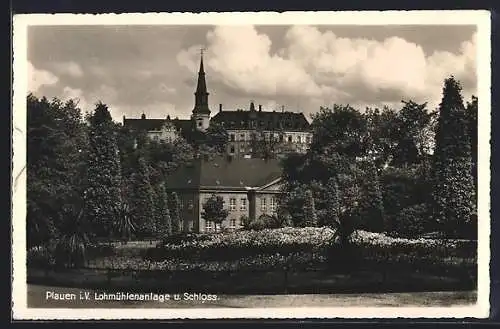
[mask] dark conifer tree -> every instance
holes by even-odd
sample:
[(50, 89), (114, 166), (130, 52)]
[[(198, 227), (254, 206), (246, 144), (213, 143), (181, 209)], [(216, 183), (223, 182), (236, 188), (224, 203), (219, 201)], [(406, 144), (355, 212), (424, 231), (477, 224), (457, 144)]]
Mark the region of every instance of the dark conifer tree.
[(116, 138), (115, 127), (108, 109), (106, 105), (98, 103), (93, 114), (88, 117), (89, 125), (89, 146), (87, 172), (87, 183), (84, 197), (85, 201), (86, 214), (93, 228), (93, 233), (98, 236), (103, 237), (111, 237), (115, 231), (118, 218), (119, 218), (122, 206), (121, 187), (121, 173), (119, 153)]
[(442, 100), (440, 104), (435, 146), (433, 170), (434, 178), (434, 189), (433, 198), (435, 219), (441, 228), (450, 236), (463, 235), (470, 226), (473, 207), (474, 185), (472, 175), (472, 167), (471, 146), (468, 134), (467, 120), (461, 92), (461, 84), (453, 77), (445, 79)]
[(138, 234), (142, 237), (153, 237), (156, 232), (156, 219), (154, 209), (154, 192), (149, 179), (149, 168), (144, 158), (140, 157), (138, 160), (137, 173), (132, 174), (133, 192), (133, 196), (131, 199), (131, 217), (138, 229)]

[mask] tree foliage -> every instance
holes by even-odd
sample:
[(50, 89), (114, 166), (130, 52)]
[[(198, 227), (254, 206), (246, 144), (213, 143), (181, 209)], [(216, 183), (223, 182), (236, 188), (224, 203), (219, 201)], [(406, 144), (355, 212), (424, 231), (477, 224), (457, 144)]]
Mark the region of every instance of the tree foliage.
[(48, 243), (62, 234), (65, 228), (75, 221), (80, 210), (74, 207), (81, 207), (82, 203), (83, 188), (85, 181), (85, 172), (88, 144), (85, 125), (76, 102), (71, 100), (65, 103), (55, 98), (50, 101), (45, 98), (39, 99), (30, 93), (27, 98), (27, 240), (28, 246), (36, 246)]
[(89, 150), (87, 160), (87, 182), (84, 196), (86, 209), (86, 214), (91, 222), (94, 235), (101, 237), (110, 237), (116, 229), (116, 221), (119, 216), (122, 202), (121, 193), (121, 170), (119, 154), (116, 138), (115, 127), (108, 109), (106, 105), (98, 103), (94, 111), (87, 119), (89, 123)]
[(177, 193), (173, 192), (169, 195), (168, 200), (168, 205), (169, 213), (171, 220), (171, 227), (172, 233), (178, 233), (182, 231), (181, 222), (182, 218), (180, 217), (182, 216), (181, 209), (180, 200)]
[(154, 202), (154, 192), (149, 177), (149, 169), (145, 159), (141, 157), (138, 159), (137, 172), (132, 174), (131, 178), (133, 186), (132, 197), (129, 199), (131, 204), (131, 215), (133, 221), (137, 227), (137, 234), (141, 237), (153, 237), (157, 231)]
[(439, 107), (439, 116), (436, 134), (436, 143), (434, 155), (434, 165), (433, 169), (434, 177), (434, 217), (449, 236), (464, 235), (472, 224), (472, 214), (474, 207), (474, 186), (472, 174), (472, 166), (471, 145), (468, 133), (469, 127), (461, 93), (461, 85), (453, 76), (445, 80), (442, 100)]
[(155, 196), (155, 210), (156, 220), (156, 235), (162, 238), (171, 234), (172, 232), (172, 225), (171, 221), (170, 212), (168, 208), (168, 198), (164, 182), (161, 182), (156, 185)]
[(219, 226), (227, 217), (229, 213), (228, 209), (224, 209), (224, 201), (222, 197), (214, 194), (203, 204), (203, 210), (200, 216), (206, 221), (215, 223), (216, 229), (218, 224)]

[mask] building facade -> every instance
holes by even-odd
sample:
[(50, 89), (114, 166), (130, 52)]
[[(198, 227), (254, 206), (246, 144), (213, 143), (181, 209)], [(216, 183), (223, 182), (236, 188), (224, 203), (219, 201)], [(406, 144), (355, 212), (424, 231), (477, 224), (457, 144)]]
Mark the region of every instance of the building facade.
[[(278, 197), (281, 185), (281, 170), (278, 160), (273, 160), (217, 157), (211, 160), (197, 159), (192, 163), (180, 168), (167, 178), (166, 184), (168, 193), (176, 192), (181, 203), (182, 230), (189, 232), (212, 232), (221, 228), (233, 230), (240, 229), (243, 225), (242, 220), (245, 216), (251, 220), (264, 215), (276, 215)], [(224, 208), (228, 210), (229, 214), (226, 220), (218, 227), (213, 223), (202, 218), (203, 206), (212, 195), (221, 196), (224, 202)]]
[(206, 131), (212, 122), (223, 126), (229, 135), (229, 140), (226, 153), (237, 157), (248, 157), (252, 155), (258, 145), (267, 147), (274, 153), (285, 153), (291, 151), (303, 153), (307, 151), (312, 139), (312, 132), (309, 123), (303, 113), (287, 111), (283, 108), (279, 111), (265, 111), (260, 104), (256, 110), (253, 100), (247, 110), (240, 109), (232, 110), (223, 108), (222, 104), (219, 104), (219, 110), (212, 118), (209, 106), (206, 79), (202, 55), (200, 62), (197, 85), (195, 93), (195, 103), (190, 120), (183, 120), (177, 119), (171, 120), (169, 116), (165, 119), (147, 119), (144, 113), (140, 119), (129, 119), (123, 116), (123, 125), (133, 130), (146, 132), (151, 139), (159, 141), (171, 142), (192, 130)]

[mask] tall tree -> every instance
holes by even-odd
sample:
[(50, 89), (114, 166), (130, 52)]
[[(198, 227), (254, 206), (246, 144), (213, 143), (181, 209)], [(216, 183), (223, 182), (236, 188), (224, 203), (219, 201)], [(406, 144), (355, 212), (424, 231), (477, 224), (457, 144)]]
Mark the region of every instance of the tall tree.
[(156, 231), (156, 221), (154, 209), (154, 192), (149, 177), (149, 168), (144, 158), (140, 157), (138, 160), (137, 169), (136, 173), (132, 174), (133, 190), (133, 196), (131, 202), (131, 216), (138, 229), (138, 234), (143, 237), (153, 237)]
[(216, 153), (225, 153), (228, 141), (229, 141), (229, 135), (226, 129), (222, 125), (212, 122), (211, 122), (206, 132), (206, 141), (207, 145), (215, 149)]
[(475, 191), (477, 195), (477, 168), (478, 155), (477, 151), (478, 147), (478, 97), (473, 96), (470, 102), (467, 102), (466, 112), (467, 116), (468, 126), (468, 133), (470, 141), (471, 147), (472, 165), (472, 169), (475, 187)]
[(177, 233), (181, 232), (182, 227), (181, 226), (181, 215), (182, 217), (181, 209), (180, 200), (176, 192), (172, 192), (169, 197), (168, 200), (168, 207), (171, 220), (171, 225), (172, 233)]
[(109, 238), (115, 232), (120, 213), (122, 200), (121, 193), (121, 171), (119, 153), (116, 138), (115, 124), (113, 122), (107, 106), (99, 102), (92, 114), (88, 116), (89, 128), (89, 147), (87, 171), (87, 182), (84, 197), (85, 201), (86, 213), (93, 229), (93, 233), (97, 236)]
[(30, 93), (27, 98), (27, 181), (27, 241), (29, 246), (44, 244), (57, 237), (75, 219), (81, 210), (74, 207), (82, 205), (82, 187), (84, 182), (85, 160), (87, 149), (86, 130), (78, 104), (72, 100), (64, 103), (57, 99), (49, 101), (45, 98), (39, 99)]
[(170, 235), (172, 233), (170, 213), (168, 207), (168, 197), (166, 192), (165, 183), (161, 182), (156, 185), (155, 201), (156, 211), (155, 210), (156, 218), (157, 236), (162, 237)]
[(376, 167), (371, 161), (366, 164), (365, 175), (363, 183), (363, 195), (360, 207), (363, 226), (366, 229), (373, 232), (383, 232), (385, 227), (384, 217), (383, 200), (379, 177)]
[(316, 210), (314, 197), (311, 189), (306, 190), (306, 194), (304, 206), (304, 218), (305, 216), (304, 226), (309, 227), (314, 227), (316, 226), (318, 221), (317, 218), (317, 214)]
[(470, 226), (473, 207), (474, 185), (472, 175), (472, 165), (471, 146), (468, 134), (468, 126), (461, 91), (461, 84), (453, 77), (445, 79), (442, 100), (439, 107), (439, 116), (436, 134), (436, 142), (434, 156), (434, 194), (433, 192), (435, 218), (448, 235), (455, 236), (464, 234)]
[(329, 177), (326, 187), (326, 217), (328, 221), (326, 224), (331, 227), (338, 228), (340, 225), (340, 200), (338, 183), (336, 177)]
[(213, 222), (215, 225), (215, 229), (217, 229), (217, 225), (220, 225), (227, 217), (229, 213), (228, 209), (224, 209), (224, 201), (221, 196), (213, 195), (203, 204), (203, 210), (201, 216), (206, 221)]
[(368, 127), (366, 119), (360, 112), (349, 106), (343, 106), (335, 105), (333, 109), (321, 108), (319, 113), (313, 115), (313, 120), (311, 125), (314, 131), (313, 136), (313, 140), (311, 146), (311, 150), (318, 153), (325, 153), (326, 146), (329, 153), (335, 152), (344, 157), (352, 158), (365, 156), (369, 148), (367, 134)]

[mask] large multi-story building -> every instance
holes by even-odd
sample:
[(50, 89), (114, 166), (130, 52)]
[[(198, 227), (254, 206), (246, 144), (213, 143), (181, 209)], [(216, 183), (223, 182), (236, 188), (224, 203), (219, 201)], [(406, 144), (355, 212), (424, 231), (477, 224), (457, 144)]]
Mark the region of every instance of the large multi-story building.
[(242, 227), (242, 217), (246, 215), (251, 221), (263, 215), (274, 215), (277, 210), (278, 195), (280, 191), (281, 173), (281, 168), (278, 160), (271, 159), (267, 160), (255, 158), (236, 158), (219, 156), (211, 160), (205, 159), (196, 159), (191, 163), (180, 167), (166, 179), (166, 186), (169, 193), (175, 192), (180, 197), (182, 225), (184, 231), (201, 232), (211, 232), (215, 230), (215, 223), (202, 219), (203, 206), (212, 195), (221, 196), (224, 202), (224, 208), (229, 211), (229, 215), (221, 226), (228, 229), (238, 229)]
[(255, 142), (271, 144), (273, 153), (280, 153), (288, 151), (305, 152), (308, 148), (312, 138), (312, 134), (309, 123), (303, 113), (299, 113), (287, 111), (283, 108), (278, 111), (265, 111), (260, 104), (256, 110), (253, 100), (247, 110), (239, 109), (234, 110), (224, 109), (222, 104), (219, 104), (219, 110), (212, 118), (208, 103), (208, 94), (202, 55), (200, 62), (197, 85), (195, 93), (195, 103), (190, 120), (171, 119), (167, 114), (166, 119), (148, 119), (143, 113), (140, 119), (130, 119), (123, 116), (123, 125), (133, 130), (146, 132), (151, 139), (170, 142), (194, 130), (203, 131), (207, 130), (211, 122), (217, 123), (225, 128), (229, 135), (229, 140), (226, 153), (239, 157), (247, 157), (253, 153), (255, 146)]

